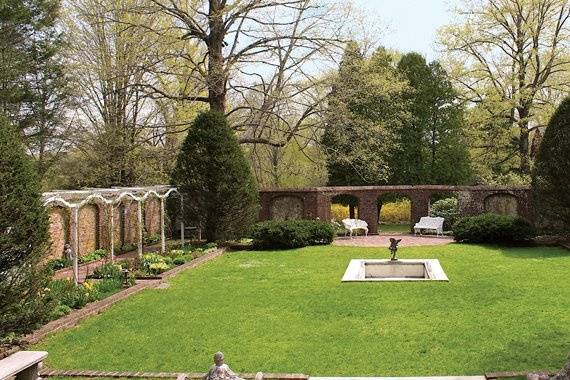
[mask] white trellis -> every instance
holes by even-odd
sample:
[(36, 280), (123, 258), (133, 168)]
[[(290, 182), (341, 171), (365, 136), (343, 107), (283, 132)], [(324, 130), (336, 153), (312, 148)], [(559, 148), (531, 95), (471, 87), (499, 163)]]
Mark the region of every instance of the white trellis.
[(77, 285), (79, 276), (78, 268), (79, 246), (79, 212), (82, 207), (89, 204), (96, 204), (108, 206), (110, 210), (110, 254), (111, 262), (115, 261), (114, 238), (115, 229), (114, 220), (114, 208), (129, 198), (137, 202), (138, 252), (140, 258), (143, 253), (143, 232), (142, 207), (144, 202), (150, 197), (155, 197), (160, 200), (161, 253), (165, 253), (166, 248), (165, 225), (165, 203), (167, 198), (174, 193), (178, 194), (180, 198), (180, 208), (181, 216), (180, 220), (181, 240), (183, 246), (185, 242), (183, 214), (183, 196), (175, 187), (165, 186), (157, 186), (153, 187), (120, 188), (102, 189), (94, 189), (75, 191), (61, 191), (49, 193), (44, 193), (44, 207), (60, 206), (70, 210), (70, 232), (73, 237), (73, 268), (74, 280)]

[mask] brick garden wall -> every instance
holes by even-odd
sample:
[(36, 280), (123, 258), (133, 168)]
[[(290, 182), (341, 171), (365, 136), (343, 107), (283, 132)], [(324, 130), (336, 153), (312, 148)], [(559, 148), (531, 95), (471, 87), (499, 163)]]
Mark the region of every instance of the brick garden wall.
[[(83, 255), (99, 248), (110, 250), (111, 235), (110, 206), (94, 203), (83, 206), (79, 212), (78, 236), (79, 240), (79, 254)], [(137, 202), (127, 199), (114, 208), (114, 244), (117, 250), (124, 244), (138, 244), (138, 209)], [(72, 232), (71, 213), (69, 209), (62, 207), (50, 207), (48, 211), (50, 227), (51, 244), (45, 258), (47, 260), (63, 257), (64, 244), (72, 242), (73, 238)], [(147, 235), (160, 234), (160, 200), (154, 197), (149, 197), (143, 206), (144, 211), (143, 222)]]
[(78, 233), (79, 241), (79, 253), (86, 253), (91, 252), (99, 248), (99, 240), (100, 228), (99, 219), (99, 207), (93, 204), (89, 204), (80, 209), (79, 214), (79, 229)]
[[(371, 234), (377, 232), (378, 218), (378, 198), (385, 194), (396, 193), (408, 197), (412, 202), (411, 225), (415, 224), (420, 217), (428, 215), (431, 197), (437, 194), (446, 193), (455, 195), (459, 201), (461, 215), (474, 215), (486, 212), (496, 212), (520, 215), (530, 220), (534, 219), (529, 188), (523, 187), (448, 186), (429, 185), (431, 186), (382, 186), (360, 187), (324, 187), (300, 189), (269, 189), (260, 192), (260, 220), (278, 219), (280, 220), (297, 218), (330, 220), (330, 206), (333, 198), (337, 195), (347, 194), (358, 198), (360, 218), (368, 222)], [(99, 248), (110, 249), (110, 206), (95, 204), (84, 205), (80, 211), (79, 226), (79, 254), (82, 255)], [(138, 209), (137, 202), (127, 199), (114, 209), (114, 235), (115, 247), (119, 248), (123, 244), (138, 244)], [(72, 240), (70, 217), (70, 210), (60, 207), (51, 207), (49, 211), (51, 246), (46, 255), (48, 259), (62, 257), (64, 244)], [(151, 196), (144, 204), (143, 224), (148, 236), (160, 233), (160, 200)]]
[(435, 196), (442, 194), (449, 194), (458, 198), (460, 212), (463, 216), (480, 214), (486, 212), (493, 212), (519, 215), (529, 220), (534, 221), (534, 215), (529, 187), (470, 186), (456, 186), (426, 185), (424, 186), (369, 186), (325, 187), (298, 189), (268, 189), (260, 192), (261, 209), (260, 214), (260, 220), (296, 218), (331, 220), (330, 206), (335, 196), (342, 195), (350, 195), (358, 200), (359, 218), (367, 221), (371, 233), (376, 233), (378, 224), (378, 199), (387, 194), (397, 194), (411, 199), (411, 227), (423, 216), (428, 216), (431, 199)]
[(51, 244), (46, 256), (45, 260), (49, 260), (61, 257), (64, 249), (64, 245), (69, 241), (69, 237), (68, 233), (69, 229), (69, 211), (61, 207), (54, 207), (49, 209), (48, 215), (49, 217), (49, 231), (51, 238)]
[(146, 200), (144, 207), (144, 220), (146, 232), (148, 236), (160, 234), (160, 199), (152, 197)]

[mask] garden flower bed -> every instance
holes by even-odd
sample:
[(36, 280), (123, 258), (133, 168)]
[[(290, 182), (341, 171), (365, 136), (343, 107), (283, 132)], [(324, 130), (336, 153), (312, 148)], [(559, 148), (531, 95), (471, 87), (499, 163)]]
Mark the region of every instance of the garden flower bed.
[[(54, 279), (45, 290), (46, 294), (54, 304), (52, 312), (46, 319), (50, 321), (63, 317), (75, 309), (80, 309), (89, 303), (104, 299), (126, 288), (133, 286), (137, 280), (146, 280), (161, 279), (163, 273), (189, 262), (217, 249), (215, 244), (207, 244), (200, 247), (187, 246), (171, 250), (163, 255), (156, 253), (150, 253), (143, 255), (142, 259), (122, 260), (116, 264), (106, 263), (98, 267), (88, 276), (86, 281), (76, 286), (71, 279)], [(88, 256), (89, 259), (101, 256), (102, 250)], [(96, 260), (103, 260), (103, 256)]]

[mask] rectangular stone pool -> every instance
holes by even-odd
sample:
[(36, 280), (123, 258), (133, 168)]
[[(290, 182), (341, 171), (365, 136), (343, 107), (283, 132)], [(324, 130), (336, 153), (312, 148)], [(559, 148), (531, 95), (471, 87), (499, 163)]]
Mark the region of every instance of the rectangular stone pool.
[(438, 260), (436, 259), (404, 259), (392, 261), (393, 260), (371, 259), (354, 259), (350, 261), (341, 282), (385, 281), (449, 281)]

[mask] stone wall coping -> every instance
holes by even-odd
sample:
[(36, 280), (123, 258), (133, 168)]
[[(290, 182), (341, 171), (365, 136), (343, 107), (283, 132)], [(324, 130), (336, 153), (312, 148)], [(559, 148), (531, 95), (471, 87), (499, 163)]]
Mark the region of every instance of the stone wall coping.
[(485, 376), (478, 375), (480, 376), (433, 376), (423, 377), (419, 376), (409, 377), (310, 377), (310, 379), (315, 380), (486, 380)]
[[(91, 377), (102, 378), (150, 378), (154, 379), (169, 378), (175, 379), (180, 378), (202, 380), (207, 373), (190, 373), (168, 372), (144, 372), (110, 371), (78, 370), (61, 370), (45, 369), (39, 372), (42, 377), (80, 377), (87, 378)], [(302, 374), (274, 373), (263, 373), (263, 380), (308, 380), (310, 376)], [(251, 373), (243, 373), (238, 375), (245, 379), (254, 379), (257, 374)]]
[(372, 191), (406, 191), (410, 190), (431, 191), (511, 191), (526, 191), (530, 190), (530, 186), (485, 186), (481, 185), (475, 186), (460, 186), (438, 185), (391, 185), (387, 186), (339, 186), (317, 187), (295, 188), (269, 188), (260, 190), (260, 193), (302, 193), (335, 192), (344, 191), (349, 192)]
[(48, 353), (44, 351), (21, 351), (13, 354), (4, 359), (0, 360), (0, 379), (6, 379), (16, 375), (29, 368), (36, 365), (44, 360), (48, 355)]

